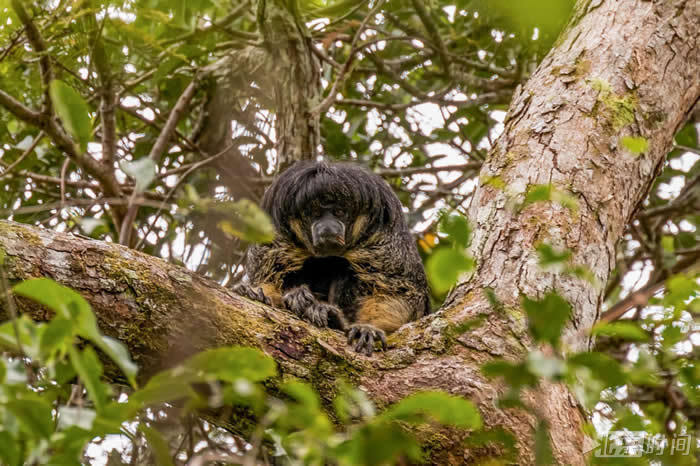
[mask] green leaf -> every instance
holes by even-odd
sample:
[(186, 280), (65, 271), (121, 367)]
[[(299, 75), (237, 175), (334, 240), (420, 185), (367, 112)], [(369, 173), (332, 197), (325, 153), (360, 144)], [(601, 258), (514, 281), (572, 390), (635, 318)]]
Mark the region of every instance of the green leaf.
[(98, 328), (96, 319), (88, 302), (78, 293), (71, 289), (46, 278), (39, 278), (25, 281), (15, 286), (12, 290), (17, 294), (32, 299), (46, 307), (53, 310), (62, 318), (73, 322), (78, 335), (90, 341), (109, 356), (120, 368), (133, 386), (135, 386), (135, 375), (137, 371), (137, 367), (130, 359), (126, 348), (116, 340), (102, 335)]
[(143, 192), (152, 182), (156, 175), (156, 165), (154, 161), (148, 157), (144, 157), (133, 161), (122, 161), (120, 164), (120, 168), (130, 177), (135, 180), (135, 189), (137, 193)]
[(0, 463), (12, 466), (23, 464), (20, 457), (19, 443), (18, 439), (15, 439), (10, 432), (4, 430), (0, 432), (0, 459)]
[(141, 423), (139, 428), (144, 434), (155, 459), (155, 464), (162, 466), (173, 466), (172, 456), (169, 449), (168, 444), (164, 437), (156, 429), (149, 427), (144, 423)]
[(131, 358), (127, 348), (124, 344), (117, 340), (108, 336), (100, 335), (93, 343), (108, 356), (114, 361), (127, 378), (133, 387), (136, 387), (136, 383), (135, 378), (138, 371), (138, 367)]
[(617, 322), (612, 322), (608, 323), (602, 322), (595, 325), (592, 330), (592, 335), (620, 338), (628, 341), (639, 342), (645, 342), (649, 340), (649, 336), (646, 331), (633, 322), (626, 322), (621, 321)]
[(555, 463), (549, 437), (549, 430), (546, 421), (539, 421), (535, 434), (535, 464), (538, 466), (549, 466)]
[(666, 281), (667, 294), (664, 298), (664, 303), (673, 306), (678, 306), (682, 305), (698, 291), (699, 287), (697, 281), (686, 275), (679, 274), (671, 277)]
[(445, 247), (441, 247), (428, 257), (426, 264), (426, 271), (433, 290), (436, 294), (442, 294), (446, 293), (455, 285), (462, 274), (469, 272), (474, 268), (474, 260), (470, 257), (462, 250)]
[(451, 241), (457, 246), (465, 249), (469, 244), (471, 229), (467, 220), (464, 216), (453, 214), (451, 215), (443, 215), (438, 225), (439, 231), (447, 235)]
[(38, 436), (48, 439), (54, 431), (51, 405), (42, 398), (34, 396), (30, 398), (18, 399), (9, 401), (5, 404), (6, 408), (16, 417), (20, 424), (31, 437)]
[(429, 391), (415, 394), (403, 399), (382, 414), (386, 419), (402, 421), (412, 423), (424, 423), (428, 419), (432, 419), (442, 424), (462, 428), (475, 430), (481, 427), (481, 419), (479, 411), (471, 401), (442, 392), (434, 391)]
[(341, 464), (375, 466), (373, 465), (401, 464), (397, 462), (403, 457), (414, 464), (421, 464), (422, 451), (415, 438), (396, 423), (390, 422), (380, 422), (366, 425), (353, 431), (350, 439), (337, 447), (337, 455), (344, 460)]
[(102, 372), (102, 366), (93, 348), (87, 347), (84, 351), (80, 352), (74, 347), (70, 347), (69, 352), (70, 360), (80, 379), (87, 389), (88, 395), (93, 402), (97, 410), (100, 411), (108, 400), (110, 393), (108, 386), (101, 381)]
[(531, 333), (536, 340), (540, 342), (547, 342), (555, 346), (557, 345), (563, 329), (570, 317), (571, 313), (571, 307), (568, 302), (556, 293), (549, 291), (542, 300), (532, 300), (525, 296), (523, 297), (522, 302), (523, 307), (528, 317), (529, 328)]
[(52, 358), (55, 353), (64, 354), (68, 347), (72, 343), (74, 332), (74, 326), (72, 321), (60, 317), (56, 317), (48, 323), (41, 335), (40, 342), (40, 350), (43, 360), (48, 360)]
[(547, 267), (560, 264), (563, 264), (567, 262), (571, 256), (571, 251), (567, 250), (555, 250), (551, 245), (543, 243), (537, 246), (537, 250), (539, 258), (539, 262), (542, 267)]
[(548, 356), (538, 350), (530, 352), (527, 357), (527, 365), (530, 372), (538, 376), (552, 380), (557, 380), (565, 373), (566, 365), (562, 360), (557, 357)]
[(254, 382), (260, 382), (276, 375), (276, 364), (274, 360), (258, 349), (241, 347), (223, 347), (201, 352), (188, 359), (185, 366), (195, 371), (203, 372), (205, 376), (207, 375), (217, 379), (232, 382), (241, 378)]
[(619, 386), (623, 385), (626, 381), (626, 377), (620, 364), (608, 355), (597, 352), (586, 352), (573, 355), (566, 360), (570, 366), (585, 367), (589, 369), (592, 376), (605, 383), (604, 388)]
[(80, 95), (72, 88), (60, 80), (54, 80), (50, 82), (49, 91), (52, 102), (57, 114), (68, 132), (76, 139), (82, 152), (86, 152), (87, 144), (91, 138), (92, 124), (87, 104)]
[(195, 209), (205, 214), (212, 212), (222, 219), (216, 224), (224, 233), (233, 237), (238, 237), (248, 242), (261, 243), (271, 242), (275, 236), (275, 229), (268, 215), (253, 202), (247, 199), (242, 199), (238, 201), (234, 202), (229, 201), (225, 202), (216, 201), (208, 199), (204, 199), (195, 203)]
[(20, 283), (13, 288), (14, 293), (33, 300), (57, 313), (61, 317), (68, 320), (77, 320), (77, 324), (83, 333), (89, 333), (97, 330), (96, 321), (89, 305), (79, 293), (52, 280), (47, 278), (37, 278), (24, 281)]
[(170, 402), (189, 398), (196, 395), (192, 388), (191, 382), (200, 381), (190, 372), (183, 373), (183, 368), (177, 368), (169, 371), (164, 371), (151, 378), (145, 386), (133, 393), (130, 397), (131, 401), (140, 405), (149, 405), (166, 402)]
[(496, 361), (484, 364), (481, 368), (482, 373), (489, 378), (502, 377), (511, 388), (516, 390), (522, 387), (532, 387), (536, 385), (538, 381), (537, 377), (531, 373), (527, 365), (523, 364), (513, 364), (503, 360)]
[(0, 346), (16, 352), (24, 351), (25, 354), (31, 358), (39, 358), (39, 344), (41, 331), (39, 325), (33, 321), (26, 315), (24, 314), (14, 320), (6, 322), (0, 325)]
[(649, 144), (647, 139), (642, 137), (630, 136), (625, 136), (621, 138), (621, 143), (630, 153), (634, 155), (638, 155), (647, 152)]

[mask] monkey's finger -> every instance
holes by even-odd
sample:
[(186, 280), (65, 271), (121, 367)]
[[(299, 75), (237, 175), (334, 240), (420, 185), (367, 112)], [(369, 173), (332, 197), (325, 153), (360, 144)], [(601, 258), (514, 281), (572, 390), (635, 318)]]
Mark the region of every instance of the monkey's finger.
[(271, 305), (271, 301), (269, 297), (264, 294), (262, 287), (257, 289), (257, 300), (267, 305)]
[(383, 350), (386, 351), (387, 347), (387, 341), (385, 333), (383, 331), (379, 331), (377, 332), (378, 336), (379, 341), (380, 339), (381, 345)]
[(347, 343), (350, 344), (352, 343), (359, 331), (358, 327), (351, 327), (350, 331), (348, 332)]
[(367, 357), (372, 356), (372, 355), (374, 348), (374, 339), (372, 335), (372, 332), (368, 332), (367, 335), (367, 343), (365, 347), (365, 353)]
[(360, 330), (357, 342), (354, 349), (358, 353), (362, 354), (365, 346), (367, 343), (367, 334), (361, 330)]

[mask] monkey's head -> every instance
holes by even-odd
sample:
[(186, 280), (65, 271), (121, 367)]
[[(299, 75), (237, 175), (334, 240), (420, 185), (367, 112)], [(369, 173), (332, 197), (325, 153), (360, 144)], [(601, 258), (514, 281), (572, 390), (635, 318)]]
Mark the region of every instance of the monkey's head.
[(342, 256), (345, 252), (371, 241), (374, 235), (381, 231), (396, 231), (397, 227), (405, 229), (400, 201), (383, 179), (355, 165), (342, 163), (333, 164), (322, 162), (298, 162), (282, 173), (267, 191), (263, 199), (263, 207), (271, 217), (280, 235), (317, 257), (332, 256)]

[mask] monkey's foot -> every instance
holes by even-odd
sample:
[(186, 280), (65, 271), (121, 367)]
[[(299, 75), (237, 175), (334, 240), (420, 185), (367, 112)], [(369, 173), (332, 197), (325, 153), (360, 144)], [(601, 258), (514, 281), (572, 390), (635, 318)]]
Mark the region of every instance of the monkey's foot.
[(374, 350), (375, 343), (380, 343), (383, 350), (386, 350), (387, 346), (386, 336), (384, 331), (369, 324), (354, 324), (349, 327), (347, 335), (348, 339), (348, 344), (354, 345), (354, 350), (359, 353), (371, 356)]
[(262, 288), (254, 288), (247, 284), (239, 284), (234, 287), (233, 290), (236, 293), (247, 298), (263, 303), (270, 306), (272, 305), (270, 298), (264, 294)]

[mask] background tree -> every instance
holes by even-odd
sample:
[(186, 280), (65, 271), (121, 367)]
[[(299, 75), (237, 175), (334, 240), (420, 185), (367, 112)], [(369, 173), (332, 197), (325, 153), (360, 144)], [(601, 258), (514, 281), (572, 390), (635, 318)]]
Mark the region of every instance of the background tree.
[[(437, 304), (462, 274), (442, 313), (401, 333), (386, 358), (369, 361), (345, 353), (341, 339), (304, 327), (304, 338), (266, 323), (259, 309), (167, 269), (182, 289), (175, 292), (147, 258), (106, 246), (54, 246), (70, 240), (49, 235), (27, 247), (19, 242), (29, 231), (6, 225), (2, 241), (11, 282), (43, 273), (77, 288), (92, 302), (105, 331), (124, 340), (147, 375), (163, 365), (165, 347), (181, 356), (222, 343), (242, 343), (267, 349), (281, 363), (282, 372), (310, 381), (328, 403), (338, 393), (308, 371), (321, 366), (323, 378), (344, 378), (364, 387), (380, 407), (422, 388), (443, 388), (476, 401), (486, 425), (511, 431), (523, 462), (546, 461), (540, 440), (549, 438), (558, 461), (581, 463), (582, 419), (565, 389), (553, 382), (570, 381), (581, 404), (620, 426), (677, 434), (697, 430), (697, 296), (698, 148), (694, 109), (698, 98), (697, 15), (690, 2), (524, 2), (518, 7), (505, 2), (340, 1), (325, 4), (276, 0), (250, 2), (63, 2), (2, 5), (0, 81), (1, 201), (8, 219), (122, 244), (186, 267), (226, 285), (238, 279), (246, 242), (264, 239), (270, 231), (246, 199), (257, 200), (273, 175), (297, 159), (319, 157), (356, 160), (386, 177), (404, 203), (426, 259)], [(431, 461), (456, 463), (504, 451), (461, 447), (462, 433), (431, 438)], [(600, 327), (598, 345), (608, 356), (561, 356), (590, 348), (589, 330), (598, 318), (613, 322), (631, 309), (624, 323)], [(211, 304), (210, 292), (242, 320), (220, 309), (194, 307), (207, 324), (194, 331), (187, 302)], [(470, 245), (477, 267), (470, 269), (463, 223), (447, 213), (466, 214), (475, 229)], [(88, 279), (110, 273), (105, 257), (119, 258), (115, 283)], [(298, 346), (275, 350), (272, 341), (307, 341), (301, 358)], [(162, 288), (178, 295), (162, 320)], [(244, 330), (253, 321), (271, 339), (263, 343)], [(505, 382), (489, 381), (478, 369), (486, 361), (493, 362), (485, 372)], [(94, 257), (64, 255), (75, 248), (94, 251)], [(133, 329), (134, 315), (151, 336)], [(538, 344), (546, 349), (519, 363)], [(355, 368), (349, 376), (335, 357)], [(136, 302), (123, 294), (125, 286), (135, 292)], [(227, 425), (239, 433), (240, 416)], [(438, 209), (446, 219), (438, 235)], [(108, 309), (129, 310), (121, 317)], [(39, 244), (63, 258), (51, 257)], [(492, 405), (503, 394), (504, 405)]]

